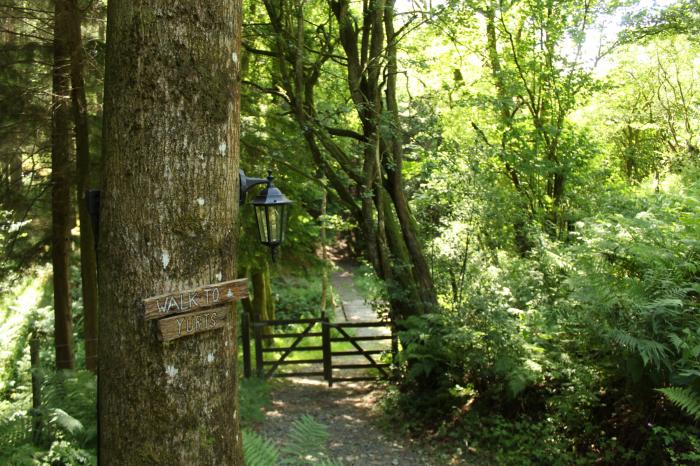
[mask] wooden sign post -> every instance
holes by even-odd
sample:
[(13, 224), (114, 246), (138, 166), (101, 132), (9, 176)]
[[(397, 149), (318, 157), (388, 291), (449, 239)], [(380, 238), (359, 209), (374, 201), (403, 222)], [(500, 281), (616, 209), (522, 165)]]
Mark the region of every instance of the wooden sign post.
[(229, 318), (229, 308), (221, 305), (248, 297), (247, 279), (239, 279), (203, 286), (197, 288), (170, 293), (144, 299), (144, 316), (145, 320), (159, 319), (158, 324), (161, 340), (167, 341), (223, 327)]

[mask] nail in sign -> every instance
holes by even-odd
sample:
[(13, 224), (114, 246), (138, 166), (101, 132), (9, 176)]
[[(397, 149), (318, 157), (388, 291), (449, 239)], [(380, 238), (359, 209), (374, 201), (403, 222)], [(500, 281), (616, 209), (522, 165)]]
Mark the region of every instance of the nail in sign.
[(150, 320), (212, 307), (248, 297), (247, 279), (238, 279), (187, 290), (179, 291), (148, 298), (144, 300), (145, 314), (145, 319)]

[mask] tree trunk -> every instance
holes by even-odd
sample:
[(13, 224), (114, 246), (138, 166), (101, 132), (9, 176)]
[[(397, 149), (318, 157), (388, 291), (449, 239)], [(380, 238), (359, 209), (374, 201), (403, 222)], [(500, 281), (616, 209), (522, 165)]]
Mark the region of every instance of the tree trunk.
[[(251, 314), (255, 321), (266, 320), (275, 320), (274, 309), (274, 304), (270, 301), (272, 300), (270, 282), (269, 266), (265, 263), (265, 269), (252, 270), (250, 274), (253, 290), (251, 302)], [(262, 327), (262, 335), (267, 336), (272, 335), (273, 329), (269, 326)], [(265, 347), (271, 346), (272, 339), (266, 339), (262, 341)]]
[(70, 12), (66, 0), (56, 0), (55, 5), (54, 41), (53, 50), (54, 58), (52, 96), (52, 157), (51, 161), (52, 211), (52, 254), (55, 328), (54, 339), (57, 369), (70, 369), (74, 368), (73, 331), (69, 277), (69, 267), (71, 216), (70, 190), (71, 186), (70, 165), (71, 161), (70, 112), (69, 102), (70, 88), (70, 77), (69, 73), (70, 59), (67, 41), (70, 21)]
[(43, 420), (41, 414), (41, 390), (43, 379), (40, 354), (41, 348), (39, 336), (36, 326), (36, 322), (33, 322), (33, 327), (30, 334), (30, 350), (31, 372), (32, 400), (32, 407), (31, 411), (32, 423), (32, 444), (39, 446), (41, 443), (43, 424)]
[(326, 310), (328, 290), (329, 286), (327, 244), (326, 229), (327, 199), (327, 191), (324, 183), (321, 205), (320, 231), (321, 253), (322, 262), (323, 266), (322, 277), (321, 303), (320, 307), (321, 315), (325, 315)]
[[(327, 5), (337, 22), (337, 36), (328, 35), (320, 28), (315, 30), (316, 38), (323, 45), (320, 54), (304, 43), (311, 30), (299, 28), (303, 18), (303, 2), (296, 4), (295, 18), (284, 8), (288, 3), (272, 0), (264, 0), (265, 7), (275, 34), (270, 43), (276, 62), (272, 68), (273, 87), (270, 91), (293, 108), (295, 117), (315, 161), (331, 187), (356, 221), (362, 236), (363, 253), (381, 279), (387, 282), (388, 287), (398, 292), (397, 296), (390, 296), (392, 316), (403, 317), (422, 313), (435, 307), (437, 301), (431, 276), (417, 236), (401, 176), (402, 137), (393, 138), (387, 133), (400, 132), (398, 117), (389, 122), (396, 126), (387, 129), (382, 90), (386, 82), (394, 82), (388, 104), (399, 110), (395, 95), (396, 47), (393, 26), (393, 1), (373, 0), (363, 1), (361, 14), (357, 13), (349, 0), (328, 1)], [(327, 128), (317, 115), (314, 102), (314, 88), (322, 75), (323, 65), (333, 54), (344, 52), (346, 57), (347, 89), (360, 123), (360, 132), (346, 128)], [(361, 149), (354, 153), (334, 140), (333, 135), (354, 139), (353, 149)], [(389, 195), (394, 203), (385, 203), (384, 194)], [(277, 92), (277, 85), (285, 90), (284, 94)], [(335, 52), (337, 46), (342, 47), (342, 51)]]
[(413, 274), (423, 312), (429, 312), (437, 308), (437, 297), (429, 267), (424, 255), (422, 246), (418, 239), (416, 224), (405, 193), (403, 178), (403, 145), (398, 106), (396, 95), (396, 81), (398, 73), (396, 35), (394, 29), (394, 0), (389, 0), (384, 20), (387, 37), (387, 68), (386, 99), (387, 111), (395, 128), (388, 141), (389, 153), (385, 161), (389, 190), (409, 256)]
[(85, 351), (85, 364), (87, 369), (93, 372), (97, 372), (97, 311), (98, 301), (97, 278), (97, 266), (94, 236), (85, 198), (85, 192), (88, 188), (90, 160), (89, 135), (86, 92), (83, 78), (84, 60), (81, 29), (82, 16), (77, 0), (68, 0), (70, 27), (68, 38), (71, 60), (70, 64), (71, 88), (71, 95), (75, 135), (77, 176), (76, 183), (76, 198), (77, 202), (80, 228), (80, 256), (84, 325)]
[(150, 464), (243, 465), (237, 396), (236, 321), (233, 306), (227, 306), (228, 319), (224, 329), (213, 330), (165, 343), (158, 340), (155, 321), (144, 321), (142, 299), (162, 293), (235, 278), (235, 254), (237, 239), (239, 140), (239, 70), (241, 1), (207, 0), (146, 0), (136, 3), (126, 0), (109, 1), (104, 123), (104, 187), (102, 199), (100, 256), (99, 375), (101, 461), (105, 464), (134, 465)]
[(264, 289), (266, 308), (265, 312), (268, 319), (275, 320), (276, 316), (275, 309), (275, 305), (271, 289), (271, 275), (269, 263), (266, 260), (264, 263)]

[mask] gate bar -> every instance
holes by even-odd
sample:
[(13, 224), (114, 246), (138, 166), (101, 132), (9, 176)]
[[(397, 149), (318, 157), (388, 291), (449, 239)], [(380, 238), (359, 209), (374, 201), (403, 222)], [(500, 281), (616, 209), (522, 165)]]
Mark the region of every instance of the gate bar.
[[(292, 349), (295, 351), (319, 351), (324, 348), (321, 346), (302, 346), (298, 347)], [(283, 352), (288, 350), (292, 347), (276, 347), (274, 348), (265, 348), (261, 351), (266, 352)]]
[[(369, 355), (365, 353), (363, 348), (357, 344), (356, 340), (362, 340), (363, 337), (351, 337), (344, 329), (340, 327), (336, 327), (339, 332), (344, 335), (346, 340), (350, 342), (357, 350), (363, 353), (362, 355), (372, 363), (385, 377), (389, 376), (386, 371), (382, 368), (377, 366), (377, 362)], [(372, 337), (364, 337), (365, 340), (366, 338), (371, 338)], [(340, 339), (340, 341), (344, 341), (344, 339)], [(335, 339), (331, 339), (332, 342)]]
[(317, 319), (314, 319), (307, 327), (304, 331), (286, 351), (281, 355), (279, 359), (269, 370), (266, 375), (266, 378), (269, 378), (275, 371), (278, 367), (285, 359), (297, 346), (303, 339), (311, 330), (315, 325), (317, 323)]
[(322, 332), (323, 336), (322, 340), (323, 344), (323, 355), (324, 375), (324, 379), (328, 382), (328, 386), (332, 388), (333, 380), (333, 376), (331, 367), (332, 363), (332, 354), (330, 338), (330, 328), (328, 319), (324, 312), (322, 319)]

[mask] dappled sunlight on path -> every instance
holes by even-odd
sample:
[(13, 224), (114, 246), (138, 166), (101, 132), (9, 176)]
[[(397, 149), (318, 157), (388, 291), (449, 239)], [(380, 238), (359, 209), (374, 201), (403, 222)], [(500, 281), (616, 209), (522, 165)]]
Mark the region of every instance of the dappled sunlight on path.
[(276, 442), (287, 437), (291, 423), (306, 413), (327, 426), (330, 434), (329, 449), (331, 456), (346, 465), (385, 465), (418, 466), (435, 464), (419, 453), (412, 441), (404, 437), (394, 438), (377, 427), (377, 403), (384, 393), (382, 389), (368, 382), (340, 383), (329, 389), (324, 381), (296, 378), (291, 378), (278, 383), (272, 394), (273, 404), (265, 410), (266, 418), (261, 429), (266, 437)]
[[(348, 466), (427, 466), (439, 464), (428, 459), (408, 437), (386, 432), (378, 427), (379, 415), (379, 401), (386, 395), (382, 386), (371, 382), (337, 382), (330, 389), (325, 381), (306, 378), (289, 378), (275, 383), (272, 393), (272, 404), (265, 409), (265, 419), (260, 430), (269, 439), (277, 443), (286, 438), (292, 423), (306, 413), (327, 426), (330, 434), (329, 449), (330, 456)], [(346, 265), (331, 276), (333, 286), (341, 302), (335, 312), (335, 322), (362, 322), (379, 320), (376, 313), (357, 290), (353, 282), (353, 267)], [(357, 336), (372, 336), (389, 334), (389, 329), (384, 327), (354, 329)], [(391, 341), (363, 341), (365, 349), (389, 350)], [(361, 355), (359, 361), (352, 361), (356, 357), (344, 358), (343, 362), (363, 362)]]

